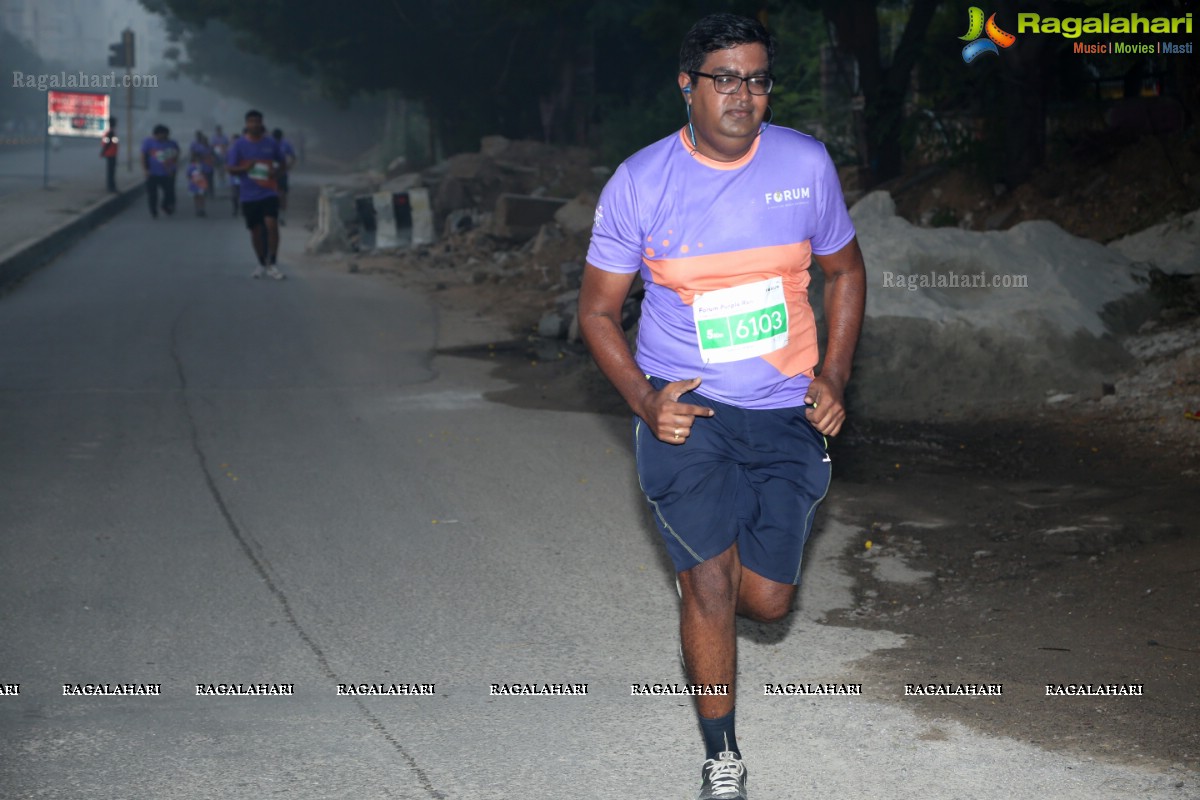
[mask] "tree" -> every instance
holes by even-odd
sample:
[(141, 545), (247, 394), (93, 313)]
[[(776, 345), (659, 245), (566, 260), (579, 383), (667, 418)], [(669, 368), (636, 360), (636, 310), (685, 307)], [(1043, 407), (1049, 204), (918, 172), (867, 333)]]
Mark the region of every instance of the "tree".
[[(394, 91), (424, 107), (438, 137), (449, 151), (476, 146), (480, 135), (490, 133), (543, 138), (547, 126), (560, 141), (574, 138), (580, 113), (572, 107), (577, 94), (587, 92), (592, 71), (589, 46), (592, 29), (588, 18), (598, 4), (551, 0), (529, 0), (520, 4), (498, 0), (448, 0), (436, 3), (407, 0), (367, 0), (338, 7), (335, 14), (322, 0), (260, 0), (252, 4), (238, 0), (140, 0), (151, 11), (170, 14), (192, 29), (202, 29), (208, 21), (220, 21), (235, 33), (237, 46), (314, 77), (328, 96), (344, 101), (361, 93)], [(551, 107), (551, 123), (544, 127), (542, 109)]]
[(896, 176), (902, 170), (904, 105), (914, 67), (920, 55), (929, 26), (942, 0), (912, 0), (908, 4), (908, 17), (898, 44), (887, 60), (880, 34), (879, 15), (883, 0), (819, 0), (822, 13), (835, 30), (837, 48), (855, 58), (858, 66), (859, 86), (863, 100), (863, 120), (867, 153), (860, 154), (867, 167), (872, 185)]

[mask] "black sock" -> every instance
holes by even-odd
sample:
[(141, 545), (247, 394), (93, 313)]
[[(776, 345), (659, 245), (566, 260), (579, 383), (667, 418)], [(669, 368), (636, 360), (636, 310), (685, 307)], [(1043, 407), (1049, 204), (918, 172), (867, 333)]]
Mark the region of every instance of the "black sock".
[(735, 733), (735, 718), (736, 708), (727, 715), (714, 719), (699, 718), (700, 725), (705, 742), (706, 754), (706, 759), (715, 759), (720, 751), (733, 751), (740, 759), (740, 751), (737, 745)]

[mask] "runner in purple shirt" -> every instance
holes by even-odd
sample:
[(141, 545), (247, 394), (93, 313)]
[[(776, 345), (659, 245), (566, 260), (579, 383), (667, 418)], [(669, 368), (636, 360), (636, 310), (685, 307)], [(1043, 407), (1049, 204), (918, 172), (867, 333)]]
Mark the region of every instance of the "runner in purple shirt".
[(205, 194), (213, 195), (213, 180), (215, 156), (207, 138), (202, 131), (196, 131), (195, 138), (189, 147), (189, 154), (195, 158), (205, 175), (206, 180), (205, 184), (207, 188)]
[[(866, 283), (864, 264), (834, 166), (821, 143), (797, 131), (769, 125), (774, 38), (757, 19), (717, 13), (696, 22), (682, 43), (677, 85), (688, 122), (680, 130), (627, 159), (613, 174), (597, 205), (579, 301), (579, 329), (601, 370), (631, 407), (638, 479), (674, 567), (680, 612), (680, 653), (692, 687), (705, 751), (698, 800), (746, 800), (747, 771), (736, 735), (737, 615), (772, 623), (789, 615), (801, 576), (802, 553), (832, 473), (826, 438), (838, 434), (845, 419), (844, 394), (863, 317)], [(621, 324), (623, 305), (639, 272), (645, 286), (636, 355), (631, 351)], [(814, 264), (824, 276), (825, 343), (823, 360), (809, 298), (809, 273)]]
[[(227, 176), (230, 188), (230, 193), (232, 209), (232, 214), (235, 218), (241, 214), (240, 202), (240, 185), (241, 179), (237, 174), (229, 172)], [(229, 150), (241, 139), (241, 134), (236, 133), (231, 137), (229, 148), (226, 149), (226, 153), (222, 156), (221, 165), (222, 170), (227, 172), (226, 160)]]
[(259, 263), (258, 267), (252, 274), (253, 278), (269, 277), (280, 281), (286, 276), (277, 268), (276, 261), (279, 242), (278, 218), (279, 210), (278, 177), (286, 172), (286, 159), (276, 139), (267, 135), (261, 111), (251, 110), (245, 114), (245, 134), (231, 146), (226, 161), (230, 174), (238, 176), (241, 208), (251, 235), (252, 246)]
[(225, 174), (225, 160), (230, 144), (230, 139), (223, 133), (222, 126), (217, 125), (212, 136), (209, 139), (209, 143), (213, 151), (214, 157), (214, 161), (215, 173), (219, 182), (223, 182)]
[(290, 171), (296, 160), (295, 151), (289, 141), (285, 138), (282, 130), (277, 128), (272, 131), (272, 136), (279, 144), (285, 158), (286, 170), (279, 176), (278, 185), (280, 200), (280, 213), (279, 224), (284, 226), (289, 188), (288, 180)]
[(153, 130), (153, 135), (144, 140), (141, 147), (143, 169), (146, 180), (147, 192), (150, 212), (153, 218), (157, 218), (159, 206), (159, 190), (162, 192), (161, 209), (169, 216), (173, 214), (175, 209), (175, 180), (180, 152), (179, 144), (169, 138), (169, 129), (164, 125), (158, 124)]

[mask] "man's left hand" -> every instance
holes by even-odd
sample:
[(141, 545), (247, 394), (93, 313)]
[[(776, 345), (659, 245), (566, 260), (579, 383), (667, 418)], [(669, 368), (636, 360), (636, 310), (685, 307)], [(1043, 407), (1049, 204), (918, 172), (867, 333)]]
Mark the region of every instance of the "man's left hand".
[(826, 436), (836, 436), (840, 431), (846, 417), (843, 401), (844, 386), (827, 377), (817, 377), (811, 382), (805, 397), (805, 403), (814, 406), (805, 412), (807, 418), (817, 431)]

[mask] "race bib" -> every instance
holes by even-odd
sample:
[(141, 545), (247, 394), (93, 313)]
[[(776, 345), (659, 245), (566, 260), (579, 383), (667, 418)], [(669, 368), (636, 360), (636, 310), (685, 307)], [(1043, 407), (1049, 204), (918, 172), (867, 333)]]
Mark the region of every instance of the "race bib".
[(270, 163), (258, 161), (254, 163), (248, 171), (248, 177), (258, 182), (267, 182), (270, 178)]
[(695, 295), (692, 306), (701, 357), (707, 362), (724, 363), (742, 360), (767, 354), (786, 346), (788, 342), (788, 312), (784, 296), (782, 278), (778, 277), (739, 286)]

